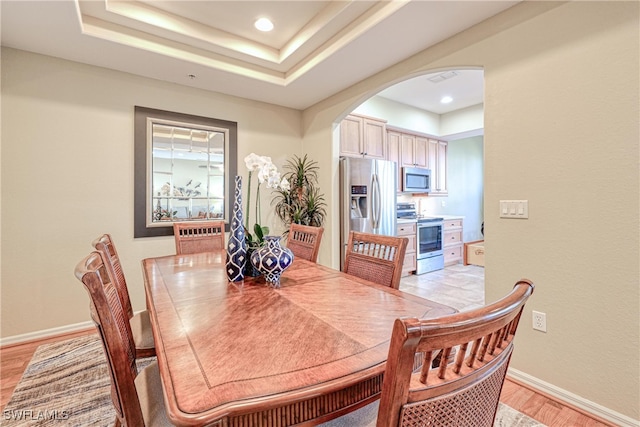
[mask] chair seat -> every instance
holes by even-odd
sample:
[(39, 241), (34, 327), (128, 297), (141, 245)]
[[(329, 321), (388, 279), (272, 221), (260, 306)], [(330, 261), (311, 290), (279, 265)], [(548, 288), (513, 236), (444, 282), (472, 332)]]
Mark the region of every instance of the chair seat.
[(131, 329), (136, 349), (136, 358), (145, 357), (151, 357), (156, 355), (154, 340), (148, 311), (145, 310), (135, 314), (130, 320)]
[(173, 424), (168, 419), (164, 403), (161, 380), (158, 363), (154, 361), (142, 370), (139, 373), (134, 382), (140, 403), (145, 425), (151, 427), (172, 426)]

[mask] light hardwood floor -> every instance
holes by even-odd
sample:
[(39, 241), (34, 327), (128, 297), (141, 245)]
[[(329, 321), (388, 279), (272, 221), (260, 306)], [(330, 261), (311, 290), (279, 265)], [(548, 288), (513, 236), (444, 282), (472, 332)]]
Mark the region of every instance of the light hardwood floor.
[[(439, 271), (417, 276), (410, 276), (401, 280), (400, 289), (462, 310), (478, 307), (484, 305), (484, 271), (481, 267), (459, 264)], [(500, 401), (550, 427), (603, 427), (612, 425), (535, 391), (508, 378), (504, 384)], [(4, 409), (10, 398), (12, 393), (38, 346), (44, 344), (94, 333), (94, 329), (0, 348), (0, 408)]]

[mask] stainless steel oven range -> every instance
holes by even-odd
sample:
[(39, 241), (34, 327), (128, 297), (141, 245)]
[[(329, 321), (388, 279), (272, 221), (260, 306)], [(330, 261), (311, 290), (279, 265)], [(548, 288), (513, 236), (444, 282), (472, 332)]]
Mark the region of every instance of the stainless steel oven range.
[(417, 261), (416, 274), (421, 274), (445, 268), (444, 267), (443, 242), (443, 218), (435, 217), (419, 217), (417, 221)]
[(417, 230), (416, 243), (417, 241), (417, 263), (416, 274), (422, 274), (444, 268), (443, 241), (443, 218), (439, 217), (428, 217), (418, 215), (416, 210), (415, 203), (407, 202), (397, 203), (397, 216), (398, 220), (416, 220)]

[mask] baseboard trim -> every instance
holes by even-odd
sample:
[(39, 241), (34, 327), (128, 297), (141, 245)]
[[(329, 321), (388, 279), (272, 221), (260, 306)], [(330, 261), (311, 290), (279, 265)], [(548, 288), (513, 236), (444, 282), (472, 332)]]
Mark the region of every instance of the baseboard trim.
[(508, 368), (508, 376), (513, 380), (531, 388), (540, 393), (567, 404), (584, 413), (589, 416), (599, 418), (606, 422), (616, 426), (627, 427), (640, 427), (640, 420), (635, 420), (589, 400), (553, 385), (513, 368)]
[(0, 347), (4, 347), (13, 345), (22, 344), (27, 342), (39, 340), (67, 334), (84, 330), (95, 328), (95, 324), (91, 321), (83, 322), (44, 330), (18, 335), (2, 338), (0, 338)]

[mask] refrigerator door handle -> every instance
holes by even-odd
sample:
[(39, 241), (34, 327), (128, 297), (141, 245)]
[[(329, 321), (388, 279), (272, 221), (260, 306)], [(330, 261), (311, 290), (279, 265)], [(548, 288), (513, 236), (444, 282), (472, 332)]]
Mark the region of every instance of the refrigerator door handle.
[(373, 174), (372, 185), (372, 207), (373, 211), (372, 214), (372, 218), (373, 222), (372, 227), (375, 230), (379, 228), (380, 224), (381, 205), (380, 194), (380, 185), (379, 180), (377, 174)]

